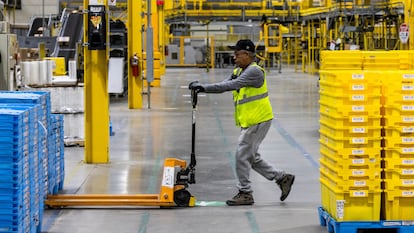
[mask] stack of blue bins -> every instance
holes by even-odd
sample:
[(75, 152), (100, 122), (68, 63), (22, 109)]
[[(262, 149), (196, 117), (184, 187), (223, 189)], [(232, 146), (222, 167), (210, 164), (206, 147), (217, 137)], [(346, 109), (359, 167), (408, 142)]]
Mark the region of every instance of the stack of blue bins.
[(44, 207), (43, 202), (47, 194), (55, 194), (63, 188), (63, 176), (64, 168), (63, 155), (64, 151), (63, 136), (63, 116), (50, 113), (50, 94), (46, 92), (0, 92), (0, 232), (32, 233), (41, 232), (41, 227)]
[(49, 177), (54, 173), (54, 178), (53, 182), (49, 182), (56, 184), (51, 188), (50, 193), (55, 194), (59, 191), (63, 189), (64, 175), (64, 116), (61, 114), (51, 114), (51, 121), (48, 139), (50, 155), (49, 168)]

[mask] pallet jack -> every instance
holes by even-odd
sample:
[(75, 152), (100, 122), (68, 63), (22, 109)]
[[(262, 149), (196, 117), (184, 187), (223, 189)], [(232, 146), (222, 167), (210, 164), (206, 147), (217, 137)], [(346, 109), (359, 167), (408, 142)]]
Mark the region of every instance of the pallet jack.
[(64, 194), (48, 195), (44, 203), (46, 207), (53, 208), (59, 208), (73, 206), (110, 206), (114, 207), (125, 206), (149, 206), (172, 207), (190, 207), (195, 206), (195, 197), (191, 195), (187, 189), (190, 184), (195, 184), (195, 168), (196, 164), (195, 149), (196, 112), (197, 100), (197, 90), (191, 90), (192, 114), (192, 134), (191, 157), (188, 167), (186, 161), (174, 158), (166, 158), (164, 161), (164, 168), (161, 186), (159, 194), (123, 194), (119, 195), (115, 194)]

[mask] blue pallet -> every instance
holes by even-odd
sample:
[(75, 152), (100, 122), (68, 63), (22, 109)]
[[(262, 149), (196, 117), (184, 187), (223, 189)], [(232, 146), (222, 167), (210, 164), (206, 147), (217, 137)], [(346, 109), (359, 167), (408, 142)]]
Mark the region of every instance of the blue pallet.
[[(7, 198), (3, 196), (0, 202), (0, 213), (4, 213), (4, 211), (10, 211), (12, 209), (16, 208), (20, 208), (25, 202), (25, 200), (23, 200), (23, 197), (13, 197), (11, 196)], [(6, 212), (8, 213), (10, 212)]]
[[(0, 109), (3, 109), (3, 111), (8, 109), (25, 111), (23, 119), (22, 118), (23, 123), (27, 124), (28, 125), (24, 127), (35, 127), (37, 128), (39, 117), (37, 116), (41, 115), (40, 109), (40, 105), (26, 104), (4, 104), (0, 103)], [(6, 121), (3, 121), (0, 125), (0, 127), (5, 127), (3, 128), (9, 127), (16, 123), (18, 121), (11, 119)]]
[[(12, 174), (16, 173), (16, 172), (20, 170), (18, 169), (23, 170), (24, 160), (23, 162), (22, 156), (20, 159), (6, 160), (6, 161), (1, 158), (3, 157), (0, 157), (0, 176), (4, 174), (5, 173), (11, 174), (10, 173), (9, 173), (11, 169), (13, 172)], [(14, 172), (15, 169), (17, 171), (15, 172)]]
[(23, 136), (28, 133), (28, 129), (25, 129), (23, 126), (28, 123), (21, 122), (18, 122), (9, 127), (4, 125), (0, 125), (0, 131), (1, 129), (0, 136), (1, 141), (4, 141), (7, 142), (11, 140), (6, 140), (12, 137), (14, 142), (15, 139), (20, 139), (24, 138)]
[[(1, 109), (0, 114), (0, 128), (4, 130), (19, 130), (27, 128), (27, 126), (23, 126), (23, 128), (13, 128), (16, 127), (18, 125), (28, 124), (28, 117), (21, 116), (23, 117), (21, 118), (16, 118), (7, 111), (6, 110), (8, 109)], [(17, 113), (21, 113), (21, 110), (20, 112)], [(3, 135), (3, 131), (2, 134), (0, 135)], [(7, 115), (7, 117), (4, 116)]]
[(27, 215), (29, 211), (24, 211), (23, 208), (19, 208), (21, 209), (17, 209), (12, 212), (12, 210), (11, 210), (8, 212), (3, 211), (5, 212), (0, 213), (0, 225), (3, 224), (11, 225), (16, 224), (17, 224), (22, 221), (23, 218)]
[(15, 177), (9, 178), (11, 177), (5, 177), (7, 178), (0, 177), (0, 190), (7, 189), (12, 189), (17, 188), (24, 187), (24, 183), (22, 183), (23, 181), (23, 177)]
[[(3, 122), (8, 123), (4, 125), (6, 125), (12, 123), (20, 122), (24, 122), (25, 118), (25, 115), (23, 115), (22, 116), (21, 111), (16, 111), (4, 109), (0, 111), (0, 118), (1, 122)], [(16, 114), (17, 113), (19, 114)]]
[[(25, 138), (22, 134), (21, 138), (14, 138), (12, 139), (10, 138), (6, 140), (6, 139), (1, 142), (0, 143), (0, 148), (3, 155), (8, 156), (13, 153), (21, 153), (25, 151), (27, 149), (28, 152), (28, 147), (27, 143), (29, 142), (28, 138)], [(17, 156), (19, 154), (13, 154), (13, 156)]]
[(28, 208), (25, 208), (24, 206), (26, 202), (24, 203), (20, 203), (18, 207), (15, 207), (7, 209), (1, 210), (0, 215), (0, 222), (7, 222), (12, 223), (17, 220), (19, 220), (29, 212)]
[(27, 91), (0, 91), (0, 102), (3, 103), (27, 103), (40, 104), (40, 105), (49, 107), (49, 113), (50, 111), (50, 94), (49, 92)]
[(10, 193), (2, 192), (0, 195), (0, 206), (5, 205), (9, 206), (9, 204), (15, 205), (13, 204), (19, 203), (24, 201), (24, 198), (23, 193), (27, 191), (25, 188), (21, 187), (17, 189), (12, 189), (8, 192)]
[(13, 225), (2, 224), (0, 221), (0, 233), (19, 233), (23, 232), (23, 224), (11, 224)]
[(28, 123), (21, 122), (17, 122), (9, 125), (4, 124), (0, 125), (0, 135), (1, 141), (8, 142), (10, 142), (11, 141), (6, 139), (12, 138), (13, 139), (12, 142), (16, 141), (14, 140), (24, 138), (25, 135), (28, 135), (29, 131), (29, 128), (24, 126)]
[(40, 108), (40, 113), (38, 116), (39, 120), (45, 128), (47, 128), (51, 112), (50, 97), (50, 92), (27, 92), (5, 91), (0, 93), (0, 103), (21, 104), (38, 104)]
[[(8, 104), (0, 103), (0, 109), (3, 111), (11, 110), (15, 110), (24, 111), (27, 116), (27, 122), (23, 122), (23, 126), (29, 130), (29, 135), (30, 139), (33, 139), (38, 137), (38, 115), (40, 115), (40, 107), (39, 105), (27, 104)], [(10, 127), (10, 123), (6, 124), (0, 123), (0, 128), (5, 127)], [(14, 121), (10, 122), (14, 124)]]
[(9, 187), (3, 188), (5, 187), (0, 187), (0, 194), (9, 194), (16, 193), (20, 191), (23, 191), (24, 188), (20, 181), (19, 183), (7, 182), (11, 184), (7, 185), (4, 186), (11, 186)]
[[(17, 136), (23, 133), (25, 133), (30, 129), (27, 126), (28, 123), (22, 122), (2, 122), (0, 125), (0, 130), (1, 130), (0, 134), (0, 138), (5, 139), (9, 137)], [(2, 121), (1, 119), (0, 122)]]
[(388, 221), (384, 220), (378, 221), (348, 221), (338, 222), (327, 212), (321, 207), (319, 207), (318, 210), (319, 215), (320, 225), (326, 227), (329, 233), (356, 233), (360, 232), (364, 230), (369, 230), (370, 232), (374, 231), (377, 233), (385, 232), (389, 232), (392, 230), (397, 233), (414, 233), (414, 221)]
[(0, 191), (7, 190), (12, 190), (26, 187), (25, 184), (24, 179), (20, 177), (20, 178), (11, 179), (9, 178), (0, 178)]

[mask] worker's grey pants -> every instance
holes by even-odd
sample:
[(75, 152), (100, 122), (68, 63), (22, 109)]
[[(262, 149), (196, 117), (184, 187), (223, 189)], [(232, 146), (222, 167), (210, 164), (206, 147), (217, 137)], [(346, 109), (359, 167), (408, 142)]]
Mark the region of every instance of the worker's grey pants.
[(236, 171), (237, 177), (239, 182), (237, 186), (240, 192), (252, 192), (251, 185), (250, 176), (250, 172), (252, 168), (254, 170), (269, 180), (278, 180), (284, 175), (285, 171), (278, 170), (261, 158), (261, 156), (258, 152), (259, 147), (261, 143), (267, 134), (271, 126), (272, 120), (271, 120), (246, 128), (241, 128), (241, 134), (238, 141), (238, 146), (236, 154)]

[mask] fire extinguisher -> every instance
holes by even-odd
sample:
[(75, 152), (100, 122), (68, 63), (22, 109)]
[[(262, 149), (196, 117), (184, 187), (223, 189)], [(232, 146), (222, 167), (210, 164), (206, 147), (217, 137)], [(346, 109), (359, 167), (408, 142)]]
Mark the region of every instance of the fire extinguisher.
[(140, 70), (139, 67), (139, 60), (137, 54), (135, 54), (131, 57), (130, 62), (130, 63), (132, 71), (132, 75), (138, 77), (139, 75)]

